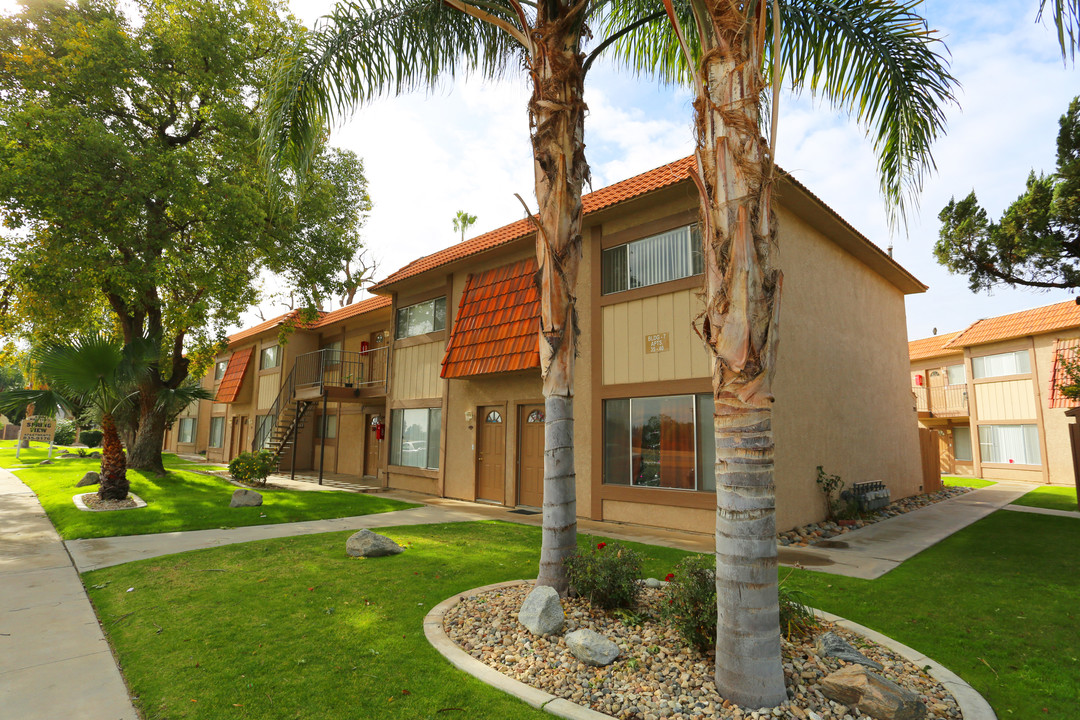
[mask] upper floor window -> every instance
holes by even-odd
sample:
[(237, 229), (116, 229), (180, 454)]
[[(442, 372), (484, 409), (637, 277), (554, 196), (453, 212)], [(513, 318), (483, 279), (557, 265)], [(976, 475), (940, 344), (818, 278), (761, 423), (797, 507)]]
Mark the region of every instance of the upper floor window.
[(260, 369), (263, 370), (275, 368), (281, 365), (281, 348), (277, 345), (263, 348), (260, 355)]
[(444, 296), (397, 309), (397, 338), (401, 339), (438, 331), (446, 329), (446, 298)]
[(1018, 351), (972, 358), (973, 379), (978, 379), (1031, 373), (1029, 352), (1025, 350)]
[(966, 384), (966, 376), (964, 364), (946, 366), (947, 380), (948, 385), (955, 385)]
[(602, 294), (608, 294), (680, 279), (703, 273), (704, 269), (700, 230), (696, 224), (682, 227), (604, 250), (602, 256)]
[(342, 340), (337, 340), (326, 345), (322, 348), (324, 352), (323, 359), (324, 364), (329, 365), (335, 365), (340, 363), (342, 359), (342, 349), (343, 345)]
[(223, 361), (218, 361), (215, 365), (214, 377), (215, 381), (220, 380), (224, 377), (228, 364), (228, 360), (221, 360)]

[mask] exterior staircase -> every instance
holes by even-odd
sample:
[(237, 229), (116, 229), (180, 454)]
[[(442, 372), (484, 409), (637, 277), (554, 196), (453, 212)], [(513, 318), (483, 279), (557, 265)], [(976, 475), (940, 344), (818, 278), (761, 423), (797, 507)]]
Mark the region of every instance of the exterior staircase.
[[(304, 418), (313, 401), (305, 400), (291, 400), (286, 403), (276, 417), (263, 444), (263, 448), (272, 452), (277, 463), (277, 467), (280, 471), (281, 456), (294, 446), (298, 432), (305, 427)], [(268, 415), (267, 422), (272, 416)]]

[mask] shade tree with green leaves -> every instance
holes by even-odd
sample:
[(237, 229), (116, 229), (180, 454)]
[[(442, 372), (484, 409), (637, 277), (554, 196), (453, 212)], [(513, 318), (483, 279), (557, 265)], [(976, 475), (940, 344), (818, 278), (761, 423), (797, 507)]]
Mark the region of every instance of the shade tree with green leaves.
[(1059, 122), (1056, 171), (1049, 173), (1029, 173), (1024, 191), (1003, 213), (999, 220), (993, 221), (979, 202), (974, 190), (959, 201), (954, 196), (938, 215), (941, 225), (934, 252), (938, 262), (956, 274), (967, 276), (972, 291), (989, 291), (1001, 285), (1048, 289), (1080, 287), (1080, 97), (1073, 99)]
[(148, 337), (158, 351), (139, 381), (136, 433), (128, 448), (130, 466), (164, 473), (160, 452), (169, 414), (157, 400), (167, 391), (177, 391), (207, 366), (229, 327), (258, 299), (257, 278), (271, 272), (278, 287), (292, 291), (301, 306), (316, 308), (324, 297), (346, 293), (340, 270), (359, 251), (359, 232), (369, 203), (361, 162), (352, 152), (329, 150), (321, 140), (313, 150), (311, 169), (302, 182), (271, 187), (258, 160), (259, 91), (267, 79), (275, 49), (291, 41), (301, 28), (276, 0), (166, 2), (162, 0), (35, 2), (0, 18), (0, 211), (5, 229), (0, 245), (0, 313), (5, 331), (36, 339), (65, 337), (87, 326), (113, 332), (126, 343)]

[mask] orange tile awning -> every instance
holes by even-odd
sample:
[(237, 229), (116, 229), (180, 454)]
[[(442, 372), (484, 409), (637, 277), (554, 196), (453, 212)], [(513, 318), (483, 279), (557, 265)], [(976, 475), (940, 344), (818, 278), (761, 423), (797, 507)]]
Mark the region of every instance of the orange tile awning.
[(230, 403), (235, 401), (238, 396), (254, 347), (250, 347), (234, 352), (230, 358), (224, 374), (219, 385), (214, 401)]
[(1080, 338), (1073, 338), (1069, 339), (1057, 339), (1054, 346), (1052, 371), (1050, 375), (1049, 408), (1065, 408), (1080, 407), (1080, 400), (1071, 399), (1061, 394), (1059, 387), (1066, 378), (1061, 362), (1063, 356), (1073, 359), (1080, 358)]
[(540, 299), (535, 280), (537, 265), (535, 257), (473, 275), (467, 279), (452, 333), (442, 363), (441, 377), (454, 378), (535, 368), (540, 366), (538, 346)]

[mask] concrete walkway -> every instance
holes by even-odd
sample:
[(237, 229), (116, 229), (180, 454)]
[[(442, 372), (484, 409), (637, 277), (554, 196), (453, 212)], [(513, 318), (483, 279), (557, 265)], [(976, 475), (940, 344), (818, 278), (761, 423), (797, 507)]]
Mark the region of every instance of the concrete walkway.
[(1014, 504), (1006, 505), (1004, 509), (1012, 511), (1063, 517), (1070, 517), (1080, 519), (1080, 512), (1076, 511), (1069, 511), (1056, 509), (1035, 507), (1023, 506)]
[(135, 720), (137, 716), (124, 683), (72, 561), (32, 491), (9, 471), (0, 470), (0, 667), (0, 717), (24, 720)]
[(807, 569), (866, 579), (876, 579), (915, 555), (997, 510), (1005, 507), (1032, 489), (1032, 484), (1002, 481), (990, 486), (972, 491), (961, 496), (867, 526), (809, 548), (781, 548), (781, 562), (786, 565), (800, 564)]

